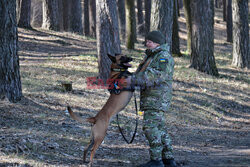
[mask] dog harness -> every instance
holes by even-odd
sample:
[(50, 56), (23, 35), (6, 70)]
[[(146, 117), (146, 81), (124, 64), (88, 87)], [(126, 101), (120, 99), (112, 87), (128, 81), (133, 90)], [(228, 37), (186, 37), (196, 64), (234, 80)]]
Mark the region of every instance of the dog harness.
[(117, 95), (121, 93), (121, 91), (132, 91), (133, 93), (134, 89), (130, 88), (122, 88), (122, 90), (119, 81), (121, 81), (122, 77), (126, 76), (125, 77), (132, 75), (129, 71), (126, 70), (128, 69), (120, 68), (122, 69), (116, 68), (115, 68), (110, 70), (117, 72), (121, 72), (115, 80), (114, 78), (114, 81), (109, 85), (110, 89), (108, 89), (110, 93), (112, 93), (117, 94)]

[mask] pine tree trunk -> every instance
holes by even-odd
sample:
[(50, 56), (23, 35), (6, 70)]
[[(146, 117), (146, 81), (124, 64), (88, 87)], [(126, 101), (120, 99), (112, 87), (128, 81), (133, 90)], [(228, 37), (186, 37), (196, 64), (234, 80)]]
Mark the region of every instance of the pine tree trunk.
[(89, 7), (88, 3), (89, 5), (89, 0), (83, 0), (83, 14), (84, 12), (83, 16), (84, 14), (83, 20), (84, 34), (86, 36), (90, 36), (90, 28), (89, 13)]
[(59, 23), (59, 30), (62, 31), (64, 30), (63, 17), (63, 0), (58, 0), (58, 9), (59, 17), (58, 15)]
[(12, 102), (16, 102), (20, 100), (22, 96), (21, 80), (20, 76), (19, 67), (19, 58), (17, 52), (17, 45), (18, 39), (17, 32), (16, 9), (16, 1), (11, 0), (1, 0), (0, 3), (0, 14), (1, 18), (0, 23), (0, 99), (6, 97)]
[(122, 41), (125, 41), (126, 39), (126, 20), (125, 5), (125, 0), (118, 0), (117, 4), (118, 10), (119, 27), (120, 35)]
[(98, 0), (96, 1), (97, 7), (96, 5), (97, 13), (97, 44), (98, 62), (99, 74), (99, 78), (105, 80), (108, 78), (110, 70), (110, 63), (111, 63), (108, 57), (107, 58), (107, 53), (112, 54), (110, 55), (115, 55), (115, 53), (121, 53), (119, 34), (118, 20), (116, 7), (116, 0)]
[(180, 51), (179, 36), (178, 32), (179, 33), (178, 17), (178, 7), (177, 9), (178, 0), (174, 0), (174, 5), (173, 20), (173, 28), (172, 43), (172, 53), (178, 56), (182, 56), (181, 52)]
[(136, 24), (135, 7), (134, 0), (125, 0), (126, 12), (126, 24), (127, 22), (126, 29), (126, 45), (127, 49), (134, 49), (134, 47), (136, 40)]
[(150, 31), (150, 25), (151, 11), (151, 0), (145, 0), (144, 3), (145, 8), (144, 6), (145, 10), (145, 39), (147, 35)]
[(227, 15), (227, 1), (225, 0), (223, 0), (223, 21), (226, 21)]
[(43, 9), (42, 5), (43, 7), (42, 3), (43, 4), (42, 0), (36, 0), (38, 1), (33, 2), (35, 1), (31, 1), (31, 23), (32, 27), (40, 27), (42, 26), (43, 18)]
[(232, 20), (232, 0), (228, 0), (227, 9), (227, 42), (233, 42), (232, 35), (232, 31), (233, 31), (232, 29), (233, 25)]
[(18, 27), (25, 28), (31, 28), (30, 22), (31, 18), (31, 0), (21, 0), (21, 5), (20, 10), (21, 8), (20, 13), (20, 17), (18, 21)]
[(215, 0), (214, 4), (215, 2), (215, 7), (218, 8), (218, 0)]
[(89, 6), (89, 11), (90, 25), (89, 23), (90, 29), (90, 36), (95, 37), (96, 37), (96, 0), (90, 0), (89, 3), (90, 1)]
[(143, 34), (144, 30), (144, 23), (143, 25), (144, 21), (143, 11), (142, 4), (142, 0), (137, 0), (137, 18), (138, 24), (137, 22), (138, 28), (138, 32), (139, 34)]
[(215, 63), (214, 52), (214, 6), (213, 1), (209, 0), (192, 0), (191, 3), (191, 10), (192, 28), (191, 59), (191, 63), (190, 67), (194, 68), (202, 72), (204, 72), (211, 75), (218, 76), (218, 71)]
[(180, 17), (180, 9), (178, 0), (177, 1), (176, 5), (177, 11), (177, 16)]
[(187, 35), (187, 50), (190, 55), (191, 52), (191, 44), (192, 28), (191, 15), (190, 0), (183, 0), (184, 8), (184, 12), (186, 21)]
[(69, 0), (64, 0), (62, 1), (63, 5), (62, 4), (63, 8), (63, 27), (64, 31), (66, 31), (70, 32), (71, 30), (71, 25), (70, 27), (71, 23), (71, 1)]
[(233, 0), (232, 4), (233, 12), (233, 58), (232, 65), (241, 68), (245, 68), (245, 67), (249, 69), (250, 65), (250, 61), (249, 44), (249, 35), (248, 16), (248, 0)]
[(183, 8), (183, 1), (182, 0), (178, 0), (178, 4), (180, 10), (181, 9)]
[(70, 10), (74, 12), (71, 12), (71, 28), (72, 32), (79, 34), (83, 34), (82, 16), (81, 0), (71, 0), (72, 6), (71, 5), (72, 9)]
[(58, 16), (59, 18), (58, 7), (58, 1), (56, 0), (44, 0), (43, 3), (43, 23), (42, 27), (45, 29), (53, 30), (58, 31), (60, 26), (59, 27), (59, 23)]
[(173, 18), (173, 6), (174, 2), (172, 0), (170, 1), (163, 0), (160, 0), (156, 1), (152, 1), (151, 22), (150, 30), (158, 30), (162, 32), (166, 37), (166, 43), (169, 44), (170, 48), (172, 45), (172, 36)]
[(16, 18), (17, 22), (18, 22), (20, 18), (21, 4), (21, 0), (16, 0), (16, 12), (17, 20)]

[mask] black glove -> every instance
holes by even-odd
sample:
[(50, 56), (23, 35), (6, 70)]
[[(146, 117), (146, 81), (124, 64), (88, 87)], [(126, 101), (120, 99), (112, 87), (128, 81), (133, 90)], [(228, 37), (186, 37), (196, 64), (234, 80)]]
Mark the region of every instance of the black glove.
[(146, 49), (145, 53), (146, 53), (147, 56), (152, 56), (160, 52), (161, 51), (163, 50), (159, 47), (158, 48), (151, 50), (153, 49)]
[(152, 56), (153, 54), (152, 50), (150, 49), (146, 49), (145, 54), (148, 56)]

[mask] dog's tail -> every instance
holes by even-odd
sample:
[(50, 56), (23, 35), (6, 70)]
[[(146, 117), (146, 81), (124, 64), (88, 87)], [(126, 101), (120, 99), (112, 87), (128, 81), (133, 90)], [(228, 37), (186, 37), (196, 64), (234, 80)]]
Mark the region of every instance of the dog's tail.
[(70, 106), (67, 106), (67, 109), (71, 117), (75, 120), (79, 122), (83, 123), (87, 121), (87, 122), (95, 124), (96, 120), (95, 117), (87, 118), (86, 121), (81, 118), (75, 114), (72, 110)]
[(75, 114), (72, 110), (70, 106), (67, 106), (67, 109), (71, 117), (72, 118), (77, 121), (82, 123), (86, 122), (84, 120)]

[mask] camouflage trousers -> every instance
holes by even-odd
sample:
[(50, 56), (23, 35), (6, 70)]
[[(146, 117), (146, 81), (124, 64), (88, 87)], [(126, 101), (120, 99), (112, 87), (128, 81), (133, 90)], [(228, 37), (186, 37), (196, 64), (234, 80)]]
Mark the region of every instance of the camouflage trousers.
[(173, 149), (171, 144), (171, 140), (167, 132), (166, 123), (165, 113), (163, 111), (155, 110), (146, 110), (145, 112), (144, 110), (143, 130), (146, 137), (149, 143), (150, 149), (149, 151), (151, 160), (169, 159), (173, 158), (173, 152), (172, 154)]

